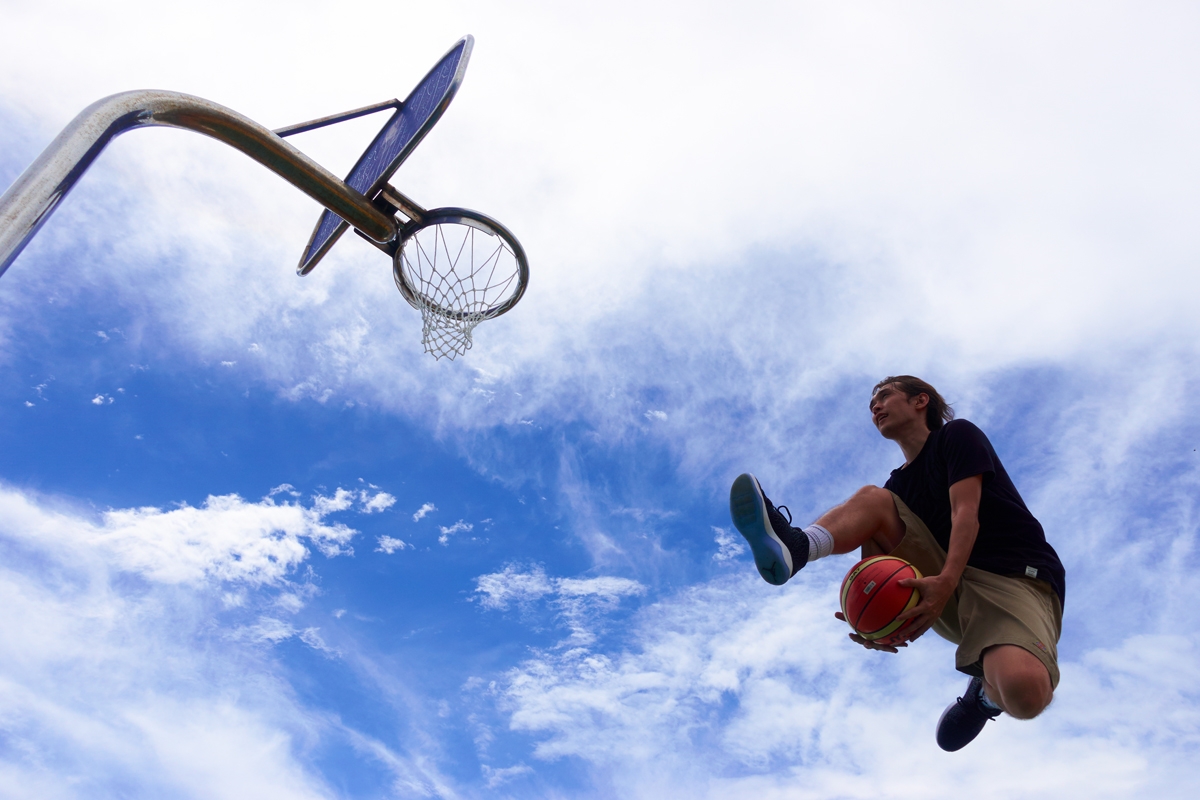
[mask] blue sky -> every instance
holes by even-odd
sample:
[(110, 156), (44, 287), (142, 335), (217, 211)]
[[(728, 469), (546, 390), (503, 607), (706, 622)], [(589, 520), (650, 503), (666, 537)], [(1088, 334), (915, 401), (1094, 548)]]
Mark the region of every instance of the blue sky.
[[(0, 184), (7, 186), (82, 107), (116, 91), (158, 87), (201, 95), (275, 127), (402, 95), (460, 35), (474, 33), (477, 45), (459, 97), (393, 182), (422, 205), (474, 207), (510, 226), (530, 254), (531, 289), (513, 313), (480, 326), (466, 358), (438, 363), (421, 351), (419, 317), (395, 291), (386, 258), (350, 236), (306, 279), (293, 270), (319, 210), (310, 200), (238, 153), (190, 133), (147, 129), (116, 140), (0, 283), (0, 795), (16, 797), (877, 797), (935, 797), (1192, 796), (1200, 720), (1197, 386), (1200, 123), (1193, 97), (1200, 15), (1187, 5), (1013, 4), (992, 11), (952, 4), (610, 4), (592, 11), (545, 3), (423, 5), (226, 3), (0, 3)], [(857, 649), (832, 615), (848, 558), (822, 560), (781, 590), (761, 582), (727, 517), (728, 483), (749, 469), (805, 523), (861, 485), (882, 482), (901, 456), (871, 428), (865, 407), (874, 381), (901, 371), (925, 376), (989, 435), (1068, 568), (1061, 685), (1053, 706), (1036, 722), (999, 721), (963, 753), (944, 755), (932, 740), (937, 715), (965, 686), (948, 645), (929, 636), (897, 657)], [(333, 171), (344, 174), (381, 121), (370, 117), (291, 140)]]

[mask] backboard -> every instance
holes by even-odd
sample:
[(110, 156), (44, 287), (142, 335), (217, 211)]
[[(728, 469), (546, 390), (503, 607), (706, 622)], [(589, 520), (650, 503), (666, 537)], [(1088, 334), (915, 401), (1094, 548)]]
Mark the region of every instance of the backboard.
[[(473, 36), (467, 35), (455, 44), (417, 85), (375, 137), (351, 170), (345, 183), (372, 200), (440, 118), (452, 100), (461, 84), (474, 43)], [(322, 214), (305, 249), (297, 270), (300, 275), (308, 274), (350, 225), (327, 208)]]

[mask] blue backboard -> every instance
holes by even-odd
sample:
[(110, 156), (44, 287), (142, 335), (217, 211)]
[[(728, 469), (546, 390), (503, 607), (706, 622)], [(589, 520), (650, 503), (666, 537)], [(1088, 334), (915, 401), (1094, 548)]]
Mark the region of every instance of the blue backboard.
[[(473, 37), (468, 35), (455, 44), (420, 82), (383, 127), (348, 174), (345, 183), (370, 199), (376, 195), (444, 113), (461, 84), (473, 46)], [(322, 214), (303, 254), (298, 270), (301, 275), (309, 273), (350, 225), (327, 208)]]

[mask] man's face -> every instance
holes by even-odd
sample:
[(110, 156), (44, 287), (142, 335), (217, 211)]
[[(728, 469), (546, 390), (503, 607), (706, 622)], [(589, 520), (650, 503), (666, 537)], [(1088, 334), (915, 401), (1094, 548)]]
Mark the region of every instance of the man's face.
[(915, 426), (926, 428), (925, 413), (929, 400), (928, 394), (921, 393), (909, 399), (896, 384), (886, 384), (878, 389), (871, 399), (870, 408), (872, 419), (877, 428), (885, 438), (893, 439), (903, 431)]

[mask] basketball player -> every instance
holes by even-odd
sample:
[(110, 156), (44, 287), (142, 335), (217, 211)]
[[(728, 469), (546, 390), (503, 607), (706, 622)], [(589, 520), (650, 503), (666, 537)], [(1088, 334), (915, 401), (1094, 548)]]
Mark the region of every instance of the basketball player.
[[(861, 548), (863, 558), (888, 553), (913, 563), (925, 577), (900, 582), (920, 591), (920, 603), (897, 619), (915, 619), (901, 648), (931, 629), (957, 645), (956, 668), (971, 676), (966, 692), (944, 711), (937, 726), (937, 742), (944, 750), (957, 751), (973, 740), (989, 721), (1004, 712), (1019, 719), (1035, 718), (1050, 704), (1058, 679), (1057, 652), (1066, 575), (1040, 524), (1028, 510), (986, 436), (968, 420), (954, 420), (954, 413), (933, 386), (913, 376), (888, 377), (874, 387), (869, 408), (878, 431), (900, 447), (905, 460), (881, 488), (868, 485), (803, 529), (795, 527), (765, 495), (755, 476), (744, 473), (733, 482), (730, 508), (734, 524), (749, 543), (761, 575), (771, 584), (782, 585), (812, 560)], [(897, 653), (896, 647), (876, 645), (853, 633), (850, 638), (865, 647)]]

